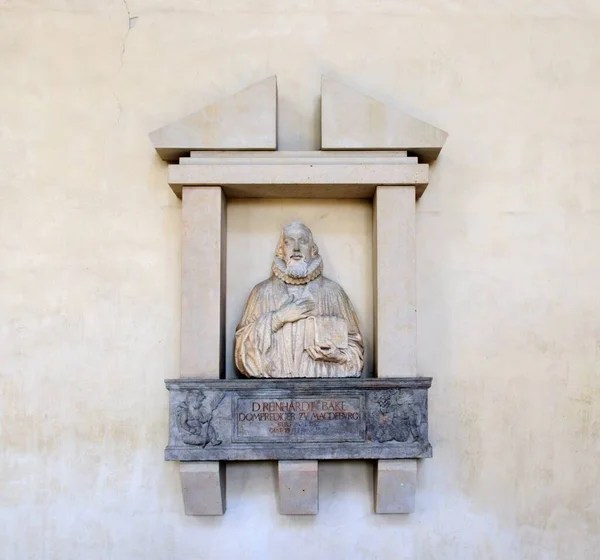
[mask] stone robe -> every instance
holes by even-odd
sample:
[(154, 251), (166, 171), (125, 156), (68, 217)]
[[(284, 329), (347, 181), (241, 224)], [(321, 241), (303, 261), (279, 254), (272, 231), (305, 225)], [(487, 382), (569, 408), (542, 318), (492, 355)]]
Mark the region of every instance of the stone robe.
[[(242, 319), (236, 330), (235, 349), (235, 360), (237, 368), (246, 375), (252, 377), (282, 378), (297, 377), (359, 377), (363, 367), (363, 341), (359, 330), (357, 316), (348, 297), (338, 284), (321, 275), (304, 285), (291, 285), (274, 276), (255, 286), (248, 299)], [(312, 359), (304, 348), (308, 320), (304, 319), (293, 323), (287, 323), (273, 333), (272, 316), (287, 301), (291, 294), (297, 299), (309, 297), (315, 302), (314, 316), (338, 317), (345, 320), (348, 332), (348, 346), (340, 349), (348, 359), (345, 364)]]

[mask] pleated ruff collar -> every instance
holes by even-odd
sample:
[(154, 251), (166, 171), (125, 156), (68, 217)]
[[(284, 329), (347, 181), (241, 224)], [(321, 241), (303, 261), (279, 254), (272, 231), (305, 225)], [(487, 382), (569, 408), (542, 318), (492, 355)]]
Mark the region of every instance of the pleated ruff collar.
[(323, 266), (322, 257), (318, 254), (310, 263), (308, 267), (308, 271), (306, 276), (301, 278), (295, 278), (290, 276), (285, 272), (287, 267), (282, 259), (278, 257), (275, 257), (272, 265), (272, 271), (275, 276), (287, 284), (296, 285), (301, 285), (306, 284), (320, 276), (322, 272)]

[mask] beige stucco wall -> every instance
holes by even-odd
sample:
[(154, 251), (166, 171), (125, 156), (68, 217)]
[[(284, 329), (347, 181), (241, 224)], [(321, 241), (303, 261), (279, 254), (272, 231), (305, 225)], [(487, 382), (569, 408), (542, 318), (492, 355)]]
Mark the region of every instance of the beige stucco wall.
[[(310, 0), (291, 2), (232, 0), (128, 0), (129, 14), (138, 18), (128, 32), (127, 4), (118, 0), (8, 0), (0, 4), (0, 534), (0, 557), (10, 559), (330, 558), (335, 559), (591, 559), (600, 551), (600, 372), (600, 256), (596, 247), (600, 232), (600, 44), (598, 3), (588, 0), (553, 2)], [(309, 149), (318, 146), (318, 78), (324, 72), (449, 131), (450, 137), (432, 173), (432, 183), (418, 205), (419, 371), (435, 378), (431, 393), (431, 436), (436, 456), (420, 465), (417, 512), (410, 516), (373, 516), (371, 468), (363, 464), (324, 464), (321, 469), (321, 509), (316, 519), (277, 516), (274, 468), (270, 463), (228, 467), (228, 515), (219, 519), (183, 517), (177, 467), (161, 460), (167, 432), (167, 395), (161, 381), (178, 373), (180, 204), (166, 184), (166, 168), (152, 150), (146, 132), (275, 72), (279, 76), (281, 149)], [(350, 276), (344, 287), (366, 298)]]

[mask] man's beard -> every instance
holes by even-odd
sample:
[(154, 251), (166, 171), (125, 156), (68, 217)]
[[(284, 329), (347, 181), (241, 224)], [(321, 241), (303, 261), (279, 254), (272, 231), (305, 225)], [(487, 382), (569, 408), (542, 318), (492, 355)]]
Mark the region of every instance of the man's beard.
[(288, 261), (287, 266), (285, 271), (288, 276), (295, 279), (304, 278), (307, 276), (309, 266), (305, 259), (298, 261), (292, 260)]
[(298, 285), (307, 283), (318, 278), (321, 274), (323, 265), (321, 256), (317, 255), (309, 260), (303, 259), (299, 262), (293, 259), (286, 260), (279, 256), (275, 256), (272, 266), (272, 271), (275, 276), (286, 283)]

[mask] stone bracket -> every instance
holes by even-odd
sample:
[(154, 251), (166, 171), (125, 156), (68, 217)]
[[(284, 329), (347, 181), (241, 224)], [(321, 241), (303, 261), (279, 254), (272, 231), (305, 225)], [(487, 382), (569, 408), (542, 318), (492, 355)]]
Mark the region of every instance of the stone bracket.
[(279, 513), (285, 515), (314, 515), (318, 513), (318, 461), (278, 461), (279, 508)]
[(213, 462), (180, 463), (180, 473), (185, 515), (223, 515), (226, 509), (225, 482), (225, 463)]
[(403, 460), (379, 460), (375, 472), (375, 512), (381, 514), (389, 514), (393, 513), (400, 514), (412, 513), (415, 508), (415, 499), (417, 487), (417, 459), (405, 459)]

